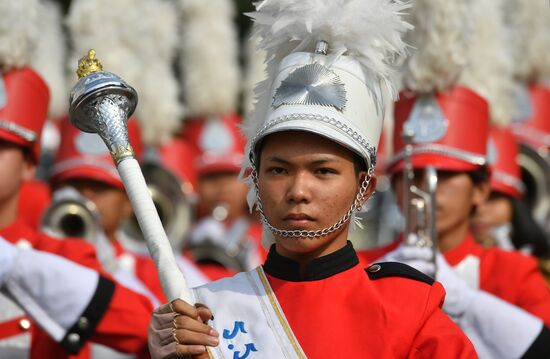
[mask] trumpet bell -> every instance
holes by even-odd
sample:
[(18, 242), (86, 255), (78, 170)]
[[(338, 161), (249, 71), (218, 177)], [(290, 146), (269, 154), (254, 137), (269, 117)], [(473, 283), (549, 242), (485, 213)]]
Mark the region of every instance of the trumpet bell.
[(69, 194), (60, 199), (55, 200), (45, 212), (41, 224), (42, 231), (54, 237), (58, 238), (75, 237), (82, 238), (94, 244), (97, 240), (99, 221), (99, 216), (94, 204), (90, 201), (86, 200), (75, 194)]

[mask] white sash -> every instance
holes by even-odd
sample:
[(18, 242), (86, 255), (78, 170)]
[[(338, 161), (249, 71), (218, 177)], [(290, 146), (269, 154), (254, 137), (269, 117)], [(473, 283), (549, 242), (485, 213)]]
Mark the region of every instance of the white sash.
[(472, 255), (467, 255), (464, 259), (455, 266), (453, 268), (456, 274), (466, 282), (470, 288), (475, 289), (479, 289), (480, 265), (480, 258), (476, 256)]
[(240, 273), (231, 278), (227, 278), (212, 282), (192, 290), (195, 301), (206, 305), (214, 312), (215, 319), (209, 322), (220, 334), (220, 343), (217, 347), (209, 348), (210, 357), (216, 359), (283, 359), (306, 358), (290, 327), (261, 267), (261, 266), (251, 271)]

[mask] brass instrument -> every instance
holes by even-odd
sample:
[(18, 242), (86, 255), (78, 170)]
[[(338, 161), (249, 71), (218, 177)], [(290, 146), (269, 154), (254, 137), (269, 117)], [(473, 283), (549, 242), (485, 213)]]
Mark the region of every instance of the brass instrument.
[(424, 180), (423, 190), (414, 184), (415, 177), (411, 159), (413, 146), (412, 141), (414, 136), (414, 132), (406, 129), (403, 134), (405, 146), (404, 153), (403, 188), (403, 209), (405, 220), (404, 237), (407, 244), (422, 247), (428, 247), (433, 249), (434, 253), (433, 259), (435, 265), (435, 257), (437, 249), (436, 205), (435, 197), (438, 179), (436, 169), (430, 165), (426, 167), (423, 174)]
[(97, 242), (99, 231), (101, 230), (98, 211), (93, 202), (86, 199), (75, 189), (71, 187), (64, 187), (54, 193), (52, 204), (46, 210), (41, 222), (41, 230), (47, 234), (57, 238), (76, 237), (84, 239), (93, 244)]
[(518, 160), (522, 173), (522, 179), (525, 185), (524, 200), (531, 212), (535, 220), (542, 226), (547, 226), (550, 219), (550, 161), (541, 156), (537, 151), (528, 145), (524, 144), (519, 144), (519, 156)]
[[(181, 249), (186, 235), (190, 228), (194, 214), (192, 200), (175, 175), (165, 168), (156, 162), (150, 161), (145, 163), (141, 166), (143, 174), (155, 206), (172, 247), (177, 250)], [(138, 240), (146, 254), (145, 242), (135, 215), (131, 217), (122, 224), (123, 231), (133, 240)]]

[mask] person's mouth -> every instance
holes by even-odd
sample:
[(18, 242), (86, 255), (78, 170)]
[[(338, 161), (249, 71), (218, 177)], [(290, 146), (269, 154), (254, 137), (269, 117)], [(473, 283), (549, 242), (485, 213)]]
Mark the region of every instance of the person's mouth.
[(314, 219), (308, 215), (303, 213), (293, 213), (286, 215), (283, 219), (283, 220), (289, 227), (298, 229), (306, 227), (306, 226), (310, 225), (310, 223), (314, 221)]

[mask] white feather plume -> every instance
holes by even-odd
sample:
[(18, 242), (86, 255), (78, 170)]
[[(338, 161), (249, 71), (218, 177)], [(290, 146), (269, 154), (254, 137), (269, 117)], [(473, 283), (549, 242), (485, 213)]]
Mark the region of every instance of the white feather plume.
[(260, 39), (251, 35), (246, 37), (245, 48), (245, 66), (243, 86), (243, 106), (246, 116), (252, 111), (254, 104), (254, 87), (260, 82), (266, 79), (267, 75), (266, 70), (266, 51), (260, 47)]
[(182, 110), (178, 100), (178, 87), (172, 71), (172, 65), (175, 55), (177, 43), (177, 13), (170, 3), (160, 0), (73, 0), (67, 20), (67, 24), (71, 32), (72, 50), (69, 61), (70, 77), (70, 87), (77, 81), (74, 71), (79, 58), (86, 54), (90, 48), (95, 49), (98, 57), (103, 64), (105, 70), (115, 73), (135, 88), (139, 96), (139, 104), (136, 110), (136, 116), (140, 122), (142, 135), (146, 144), (155, 144), (166, 140), (179, 126)]
[(405, 40), (413, 49), (403, 68), (403, 87), (422, 93), (426, 93), (444, 90), (455, 84), (463, 68), (466, 64), (466, 59), (464, 55), (468, 37), (471, 32), (471, 25), (469, 4), (470, 0), (451, 1), (447, 0), (415, 0), (410, 15), (410, 21), (414, 27), (414, 30), (405, 35)]
[(491, 121), (494, 125), (505, 126), (510, 123), (512, 114), (514, 110), (513, 105), (514, 84), (513, 79), (513, 63), (510, 55), (509, 46), (504, 20), (503, 0), (476, 0), (471, 3), (471, 15), (473, 22), (473, 32), (469, 39), (465, 54), (468, 62), (461, 75), (459, 82), (473, 90), (488, 101)]
[(186, 108), (189, 116), (195, 116), (208, 117), (234, 113), (237, 109), (240, 87), (240, 79), (238, 59), (238, 35), (233, 21), (234, 13), (234, 4), (232, 0), (179, 0), (182, 15), (181, 24), (182, 41), (181, 46), (180, 67)]
[(550, 6), (547, 1), (535, 0), (528, 1), (520, 0), (506, 0), (506, 21), (512, 30), (511, 33), (511, 44), (513, 49), (515, 73), (518, 80), (524, 83), (536, 83), (534, 82), (547, 83), (550, 79), (550, 36)]
[(527, 2), (522, 0), (504, 0), (504, 12), (505, 22), (509, 25), (507, 26), (509, 43), (509, 51), (511, 54), (514, 65), (514, 75), (518, 81), (523, 81), (527, 82), (528, 75), (531, 67), (530, 63), (530, 59), (526, 56), (527, 52), (528, 42), (531, 30), (531, 21)]
[(38, 0), (0, 0), (0, 71), (4, 71), (29, 65), (31, 57), (35, 48), (40, 32), (38, 25), (39, 13), (39, 5)]
[(257, 11), (250, 14), (255, 22), (255, 36), (260, 37), (260, 46), (267, 51), (267, 69), (268, 79), (258, 84), (255, 90), (256, 103), (253, 112), (244, 127), (247, 137), (252, 138), (263, 124), (270, 102), (269, 93), (278, 65), (283, 58), (294, 51), (306, 51), (313, 52), (317, 41), (324, 40), (329, 43), (331, 57), (336, 58), (343, 54), (356, 58), (362, 66), (370, 89), (379, 104), (383, 101), (384, 87), (395, 99), (397, 95), (396, 84), (396, 71), (393, 65), (401, 56), (405, 55), (407, 47), (401, 36), (412, 27), (401, 18), (402, 12), (409, 7), (408, 1), (378, 0), (365, 1), (361, 0), (266, 0), (256, 4)]
[(139, 46), (140, 38), (147, 35), (142, 26), (144, 17), (141, 11), (143, 0), (73, 0), (66, 20), (67, 26), (70, 31), (71, 49), (67, 65), (69, 89), (78, 81), (75, 72), (79, 59), (87, 53), (89, 49), (95, 49), (98, 59), (102, 62), (104, 69), (117, 74), (132, 86), (136, 88), (137, 92), (141, 93), (141, 86), (140, 77), (143, 70), (136, 42)]
[(40, 13), (37, 24), (40, 30), (40, 41), (38, 41), (31, 60), (31, 65), (43, 78), (48, 85), (50, 93), (49, 118), (56, 119), (66, 114), (68, 109), (68, 95), (66, 85), (65, 73), (66, 47), (65, 36), (62, 27), (62, 17), (60, 5), (49, 0), (42, 0), (40, 3)]
[(173, 70), (179, 40), (178, 31), (178, 17), (176, 8), (173, 3), (162, 0), (147, 0), (144, 4), (144, 13), (148, 16), (142, 19), (145, 23), (148, 37), (139, 39), (145, 49), (140, 59), (143, 63), (141, 81), (140, 105), (137, 110), (136, 114), (141, 123), (142, 136), (145, 143), (153, 145), (164, 143), (179, 129), (183, 115), (183, 107), (179, 98), (179, 83)]

